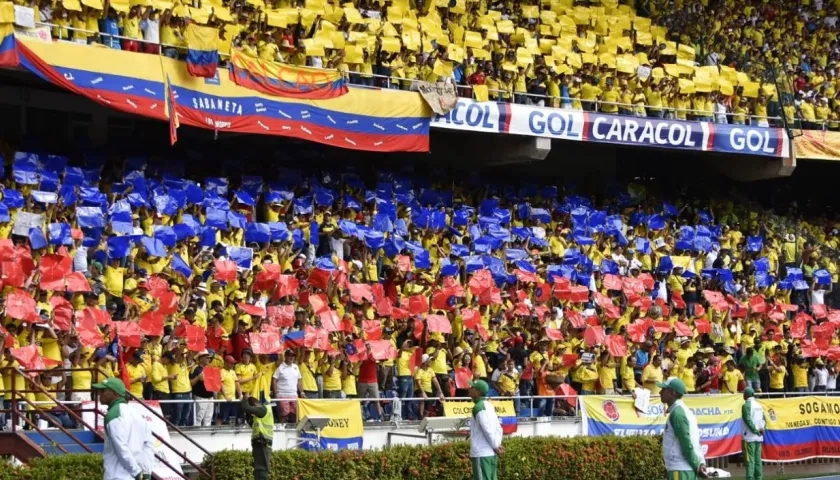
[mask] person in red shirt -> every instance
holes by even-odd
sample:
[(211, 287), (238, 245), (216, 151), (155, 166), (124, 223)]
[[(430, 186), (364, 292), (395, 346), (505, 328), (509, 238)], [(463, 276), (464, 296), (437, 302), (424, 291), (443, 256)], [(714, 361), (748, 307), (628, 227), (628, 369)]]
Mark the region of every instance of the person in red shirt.
[(383, 420), (383, 412), (382, 407), (378, 399), (380, 398), (378, 376), (377, 362), (369, 357), (361, 363), (357, 383), (357, 392), (358, 398), (362, 399), (366, 398), (377, 399), (377, 401), (372, 402), (375, 406), (378, 415), (375, 419), (376, 422)]
[(483, 65), (479, 63), (476, 67), (476, 71), (468, 77), (468, 83), (471, 85), (484, 85), (485, 81), (485, 75)]

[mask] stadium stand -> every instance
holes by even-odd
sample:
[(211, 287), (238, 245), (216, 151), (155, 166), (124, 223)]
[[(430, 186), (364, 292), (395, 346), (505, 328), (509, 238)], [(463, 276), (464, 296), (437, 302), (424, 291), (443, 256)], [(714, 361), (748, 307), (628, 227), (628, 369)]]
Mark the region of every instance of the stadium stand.
[[(753, 57), (753, 63), (731, 65), (728, 53), (715, 51), (710, 45), (734, 44), (719, 30), (737, 27), (758, 9), (747, 4), (744, 15), (726, 14), (735, 2), (728, 2), (720, 9), (693, 7), (706, 22), (688, 22), (679, 7), (661, 12), (642, 1), (655, 14), (654, 19), (638, 15), (633, 6), (615, 0), (592, 2), (561, 0), (546, 2), (468, 2), (461, 0), (332, 3), (317, 0), (265, 4), (262, 0), (228, 3), (208, 1), (195, 6), (158, 0), (141, 5), (123, 0), (80, 2), (72, 0), (40, 6), (40, 22), (50, 27), (54, 38), (181, 58), (188, 52), (191, 27), (209, 27), (219, 34), (209, 33), (225, 62), (235, 51), (254, 61), (339, 70), (355, 85), (416, 90), (416, 81), (455, 83), (461, 96), (619, 114), (723, 123), (781, 126), (785, 121), (807, 128), (837, 128), (836, 112), (813, 95), (786, 87), (782, 74), (769, 75), (770, 69), (755, 67), (757, 50), (769, 52), (763, 39), (767, 34), (760, 19), (744, 35), (755, 37), (737, 52), (737, 59)], [(824, 15), (812, 14), (817, 5), (810, 6), (791, 25), (808, 24), (809, 30), (820, 18), (832, 19), (828, 5)], [(824, 78), (803, 64), (801, 72), (811, 81)], [(815, 50), (823, 45), (815, 34), (807, 38)], [(714, 24), (716, 37), (698, 27)], [(794, 34), (789, 49), (799, 48)], [(782, 104), (776, 92), (780, 85), (783, 90)], [(786, 21), (790, 15), (778, 15), (778, 21)], [(722, 23), (737, 18), (732, 27)], [(777, 29), (767, 39), (780, 36)], [(775, 12), (771, 6), (762, 12)]]
[[(466, 381), (486, 378), (500, 396), (559, 395), (555, 401), (544, 401), (525, 415), (567, 415), (573, 408), (563, 400), (571, 394), (628, 393), (638, 386), (657, 392), (654, 382), (670, 375), (682, 377), (692, 392), (736, 392), (749, 385), (768, 393), (836, 390), (838, 286), (836, 223), (812, 210), (775, 213), (739, 199), (649, 188), (638, 182), (611, 187), (598, 201), (578, 194), (572, 186), (506, 181), (408, 167), (363, 171), (326, 165), (309, 168), (278, 168), (270, 177), (258, 163), (233, 177), (187, 176), (178, 163), (123, 155), (113, 158), (77, 152), (71, 157), (7, 149), (0, 224), (4, 317), (3, 367), (72, 367), (70, 373), (44, 374), (42, 384), (59, 399), (79, 403), (89, 398), (89, 386), (101, 375), (123, 375), (136, 397), (167, 400), (164, 411), (176, 426), (242, 422), (235, 399), (245, 394), (277, 399), (277, 421), (294, 419), (295, 398), (423, 398), (402, 403), (402, 411), (371, 407), (365, 413), (368, 420), (413, 419), (441, 413), (437, 399), (464, 395)], [(24, 380), (5, 369), (4, 391)], [(49, 408), (50, 400), (40, 393), (31, 399)], [(74, 420), (57, 410), (52, 413), (72, 427)], [(202, 407), (203, 398), (229, 401)]]

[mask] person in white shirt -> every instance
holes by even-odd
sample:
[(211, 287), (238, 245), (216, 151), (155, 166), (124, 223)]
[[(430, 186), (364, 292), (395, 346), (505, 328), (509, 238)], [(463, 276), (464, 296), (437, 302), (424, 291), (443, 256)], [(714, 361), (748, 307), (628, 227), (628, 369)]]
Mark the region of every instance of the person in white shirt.
[(295, 361), (295, 354), (294, 350), (289, 349), (284, 352), (284, 362), (279, 365), (273, 374), (274, 386), (274, 397), (280, 399), (277, 403), (278, 411), (278, 420), (287, 420), (291, 418), (290, 422), (296, 422), (296, 398), (305, 398), (302, 385), (302, 376), (298, 366)]
[(128, 404), (125, 399), (126, 389), (122, 380), (115, 377), (109, 377), (102, 382), (93, 384), (93, 388), (99, 391), (99, 400), (109, 408), (105, 418), (105, 440), (103, 453), (104, 473), (104, 480), (150, 480), (155, 457), (154, 442), (150, 422), (146, 420), (136, 405)]
[(503, 454), (504, 450), (502, 446), (502, 428), (494, 407), (486, 398), (490, 387), (483, 379), (471, 383), (469, 394), (474, 403), (470, 425), (470, 455), (473, 471), (473, 480), (498, 480), (498, 457)]
[(816, 392), (825, 392), (827, 388), (829, 373), (822, 359), (817, 359), (815, 363), (814, 376), (814, 386), (812, 390)]

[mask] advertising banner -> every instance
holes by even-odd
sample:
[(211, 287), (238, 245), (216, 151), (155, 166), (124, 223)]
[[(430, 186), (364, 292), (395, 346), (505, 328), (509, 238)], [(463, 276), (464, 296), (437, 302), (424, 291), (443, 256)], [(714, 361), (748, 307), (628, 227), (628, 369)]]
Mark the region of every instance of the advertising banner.
[(313, 439), (302, 444), (302, 448), (309, 450), (341, 450), (345, 449), (356, 450), (362, 449), (363, 441), (363, 423), (360, 402), (356, 400), (320, 400), (298, 399), (298, 422), (305, 417), (328, 417), (330, 420), (328, 424), (321, 432), (320, 445), (316, 444), (317, 434), (307, 432), (300, 432), (300, 436)]
[(764, 461), (791, 462), (820, 457), (829, 457), (836, 458), (840, 453), (840, 397), (825, 397), (807, 396), (807, 397), (759, 400), (765, 410), (766, 426), (762, 455)]
[(484, 102), (461, 98), (450, 112), (432, 117), (431, 125), (436, 128), (487, 133), (503, 133), (565, 140), (594, 142), (700, 151), (780, 157), (787, 157), (790, 153), (790, 142), (783, 129), (709, 123), (599, 114), (565, 109), (550, 108), (512, 103)]
[[(490, 402), (494, 407), (501, 424), (503, 433), (507, 434), (516, 433), (518, 424), (514, 405), (512, 400), (491, 400)], [(474, 403), (470, 401), (443, 401), (444, 416), (456, 418), (471, 418)]]
[[(647, 413), (639, 413), (634, 409), (632, 397), (586, 395), (580, 397), (583, 428), (583, 435), (599, 436), (604, 435), (630, 436), (639, 435), (658, 435), (663, 433), (666, 417), (665, 408), (657, 398), (651, 398)], [(685, 396), (684, 401), (697, 417), (703, 454), (707, 459), (729, 455), (741, 452), (742, 428), (740, 412), (743, 401), (741, 395)]]

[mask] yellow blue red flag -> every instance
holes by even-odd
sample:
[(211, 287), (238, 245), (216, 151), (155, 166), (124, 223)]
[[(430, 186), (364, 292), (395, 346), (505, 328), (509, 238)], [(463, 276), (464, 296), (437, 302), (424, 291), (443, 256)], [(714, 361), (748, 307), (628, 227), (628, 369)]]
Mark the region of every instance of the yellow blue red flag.
[(219, 58), (218, 50), (219, 42), (219, 32), (217, 28), (203, 26), (192, 23), (187, 26), (185, 37), (188, 49), (186, 61), (190, 75), (200, 77), (213, 78), (216, 74)]
[(0, 67), (17, 67), (19, 62), (14, 33), (14, 25), (10, 23), (0, 23)]
[[(516, 432), (518, 428), (518, 423), (514, 405), (512, 400), (491, 400), (490, 403), (494, 406), (502, 428), (503, 434), (511, 434)], [(474, 403), (470, 401), (445, 401), (443, 404), (444, 416), (455, 418), (471, 418)]]
[(345, 94), (349, 91), (346, 79), (339, 71), (310, 68), (272, 62), (253, 57), (234, 49), (231, 55), (231, 79), (238, 85), (274, 96), (313, 99), (325, 99), (334, 98)]

